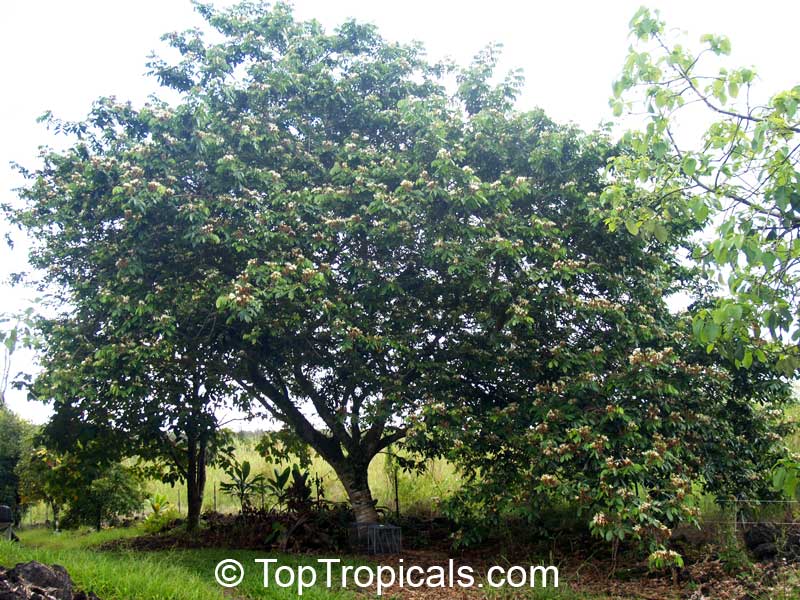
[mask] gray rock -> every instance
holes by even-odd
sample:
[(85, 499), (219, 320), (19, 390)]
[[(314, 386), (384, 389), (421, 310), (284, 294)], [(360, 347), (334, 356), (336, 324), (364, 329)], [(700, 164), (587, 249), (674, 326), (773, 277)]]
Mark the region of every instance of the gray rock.
[(773, 558), (777, 555), (778, 551), (776, 544), (771, 542), (768, 542), (760, 544), (751, 550), (754, 557), (758, 560), (765, 560)]
[(34, 561), (18, 564), (8, 573), (12, 576), (28, 582), (34, 586), (46, 590), (57, 600), (72, 600), (72, 591), (73, 585), (71, 580), (65, 569), (61, 566), (57, 565), (50, 566)]
[(0, 567), (0, 600), (99, 600), (94, 594), (78, 591), (73, 593), (73, 584), (66, 570), (58, 565), (49, 566), (33, 561), (26, 563), (19, 563), (14, 568), (7, 570)]

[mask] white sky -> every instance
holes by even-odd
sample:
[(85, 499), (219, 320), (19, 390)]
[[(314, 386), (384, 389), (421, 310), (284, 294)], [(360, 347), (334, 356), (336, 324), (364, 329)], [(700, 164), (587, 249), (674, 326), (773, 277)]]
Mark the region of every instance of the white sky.
[[(422, 40), (432, 58), (449, 56), (464, 64), (487, 43), (497, 41), (505, 45), (501, 70), (523, 67), (528, 82), (518, 107), (524, 109), (540, 106), (557, 121), (573, 121), (587, 130), (610, 118), (607, 99), (628, 47), (627, 22), (642, 2), (638, 0), (458, 1), (298, 0), (294, 3), (298, 19), (316, 18), (330, 29), (348, 17), (377, 24), (384, 38), (401, 41)], [(4, 0), (0, 5), (0, 49), (3, 89), (0, 95), (0, 202), (13, 198), (19, 179), (8, 163), (13, 160), (27, 166), (36, 166), (37, 147), (53, 140), (35, 119), (47, 109), (64, 119), (81, 119), (97, 96), (112, 95), (138, 104), (157, 89), (154, 81), (144, 76), (146, 56), (161, 47), (160, 34), (202, 24), (188, 0)], [(758, 2), (661, 0), (659, 9), (669, 25), (689, 32), (689, 40), (696, 41), (702, 33), (728, 34), (733, 43), (732, 64), (757, 66), (764, 89), (771, 93), (799, 83), (797, 44), (800, 2), (768, 0)], [(44, 405), (26, 402), (19, 392), (9, 391), (9, 405), (25, 418), (41, 423), (49, 413)], [(0, 278), (25, 266), (24, 241), (17, 236), (18, 247), (11, 253), (4, 243), (0, 249)], [(0, 287), (0, 312), (19, 309), (31, 293)], [(12, 370), (29, 369), (30, 358), (20, 354)]]

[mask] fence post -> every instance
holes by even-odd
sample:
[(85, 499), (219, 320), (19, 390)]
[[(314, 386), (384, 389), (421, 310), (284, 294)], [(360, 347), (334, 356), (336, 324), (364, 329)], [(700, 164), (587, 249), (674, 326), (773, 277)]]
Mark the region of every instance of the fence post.
[(395, 467), (394, 472), (394, 485), (395, 501), (396, 515), (397, 519), (400, 519), (400, 508), (399, 497), (398, 474), (398, 469), (399, 468)]

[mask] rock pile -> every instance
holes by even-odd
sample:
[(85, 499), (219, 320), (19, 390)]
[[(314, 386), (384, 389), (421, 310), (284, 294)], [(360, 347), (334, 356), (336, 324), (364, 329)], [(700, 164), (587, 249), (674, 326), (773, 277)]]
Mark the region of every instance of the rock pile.
[(74, 590), (72, 581), (64, 568), (58, 565), (49, 566), (38, 562), (33, 561), (26, 563), (20, 563), (11, 569), (0, 568), (0, 600), (100, 600), (93, 594)]
[(800, 523), (782, 527), (777, 524), (768, 522), (754, 523), (744, 531), (744, 542), (748, 549), (757, 560), (768, 560), (776, 558), (785, 558), (789, 560), (800, 560)]

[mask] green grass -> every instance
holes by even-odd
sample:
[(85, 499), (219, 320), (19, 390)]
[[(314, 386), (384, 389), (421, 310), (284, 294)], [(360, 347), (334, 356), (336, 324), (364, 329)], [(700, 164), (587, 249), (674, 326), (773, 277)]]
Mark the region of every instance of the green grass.
[(91, 549), (110, 541), (135, 537), (145, 533), (140, 525), (127, 528), (104, 529), (99, 532), (88, 528), (60, 532), (56, 532), (44, 527), (36, 527), (26, 528), (19, 532), (24, 546), (29, 547), (42, 548), (55, 551), (65, 551), (87, 549)]
[(78, 587), (94, 592), (105, 600), (194, 600), (223, 598), (220, 588), (213, 583), (213, 579), (192, 569), (188, 569), (165, 556), (104, 553), (83, 549), (54, 549), (30, 547), (26, 544), (13, 544), (0, 542), (0, 564), (10, 566), (16, 563), (34, 560), (49, 564), (59, 564), (65, 567)]
[[(317, 566), (316, 558), (263, 552), (215, 549), (182, 550), (150, 552), (115, 551), (98, 551), (96, 546), (112, 539), (131, 536), (142, 533), (138, 528), (112, 529), (96, 532), (82, 531), (55, 533), (43, 528), (33, 528), (20, 531), (20, 544), (0, 543), (0, 565), (7, 566), (31, 560), (64, 566), (80, 589), (93, 591), (104, 600), (187, 600), (241, 598), (286, 600), (297, 597), (295, 589), (263, 588), (263, 570), (260, 564), (254, 562), (256, 558), (277, 558), (280, 565), (298, 566), (303, 565)], [(214, 581), (214, 569), (218, 562), (228, 558), (238, 560), (245, 568), (245, 579), (236, 589), (235, 594), (227, 593)], [(351, 590), (329, 590), (319, 585), (304, 592), (303, 597), (313, 600), (351, 600), (356, 597)], [(318, 581), (324, 582), (324, 570), (318, 570)], [(346, 560), (344, 564), (361, 564)], [(334, 582), (338, 578), (334, 569)]]
[[(325, 571), (316, 563), (317, 557), (292, 555), (255, 551), (207, 549), (148, 552), (116, 551), (99, 551), (96, 546), (110, 540), (141, 534), (140, 527), (106, 529), (100, 532), (85, 530), (55, 533), (43, 528), (31, 528), (21, 531), (19, 545), (0, 541), (0, 564), (7, 567), (19, 562), (34, 560), (49, 564), (60, 564), (66, 568), (79, 588), (92, 591), (105, 600), (136, 600), (263, 599), (286, 600), (297, 598), (296, 588), (263, 587), (263, 567), (254, 559), (277, 558), (280, 565), (295, 567), (302, 565), (316, 567), (318, 586), (304, 590), (303, 597), (312, 600), (354, 600), (365, 597), (352, 588), (346, 590), (324, 588)], [(557, 590), (485, 590), (486, 598), (497, 600), (520, 598), (531, 600), (603, 600), (603, 597), (574, 592), (563, 586)], [(219, 560), (233, 558), (245, 566), (245, 579), (236, 589), (226, 592), (214, 581), (214, 569)], [(342, 564), (356, 566), (365, 563), (356, 559), (342, 558)], [(333, 569), (333, 582), (340, 580), (340, 570)]]
[[(398, 492), (401, 512), (426, 515), (436, 513), (439, 500), (450, 495), (460, 487), (461, 479), (454, 466), (443, 460), (429, 461), (427, 470), (422, 474), (398, 472)], [(382, 454), (373, 459), (369, 471), (371, 488), (378, 505), (394, 510), (395, 502), (393, 477), (386, 467), (386, 457)], [(216, 495), (216, 509), (221, 512), (234, 512), (239, 510), (237, 499), (220, 492), (219, 484), (228, 479), (220, 468), (208, 468), (207, 479), (203, 508), (207, 510), (214, 508)], [(315, 456), (309, 471), (322, 478), (325, 498), (332, 501), (346, 501), (345, 492), (332, 468), (320, 458)], [(235, 455), (238, 461), (249, 461), (254, 471), (271, 477), (275, 468), (281, 469), (285, 467), (268, 463), (255, 451), (255, 439), (237, 439)], [(186, 487), (182, 485), (171, 486), (158, 481), (150, 481), (147, 490), (153, 494), (164, 494), (177, 510), (180, 501), (181, 512), (185, 514), (187, 499)]]
[[(439, 500), (448, 497), (461, 486), (461, 478), (454, 466), (443, 460), (431, 460), (423, 474), (398, 472), (398, 494), (402, 514), (427, 515), (437, 514)], [(394, 483), (392, 475), (386, 467), (386, 455), (380, 454), (371, 463), (369, 472), (371, 489), (378, 505), (394, 511), (395, 506)], [(229, 479), (220, 468), (212, 467), (207, 470), (207, 480), (203, 506), (203, 510), (215, 509), (221, 512), (236, 512), (240, 509), (237, 499), (220, 492), (220, 483)], [(238, 461), (249, 461), (254, 472), (272, 477), (274, 468), (281, 470), (287, 465), (275, 465), (267, 463), (255, 450), (256, 438), (235, 438), (235, 454)], [(332, 501), (346, 501), (345, 492), (332, 468), (316, 455), (309, 470), (322, 478), (325, 498)], [(159, 481), (150, 480), (145, 488), (150, 495), (161, 494), (167, 497), (173, 507), (185, 516), (187, 508), (187, 492), (185, 484), (172, 486)], [(51, 517), (48, 510), (42, 503), (31, 509), (24, 518), (24, 524), (41, 524)], [(271, 505), (268, 497), (265, 504)], [(260, 500), (256, 498), (256, 505), (260, 504)]]

